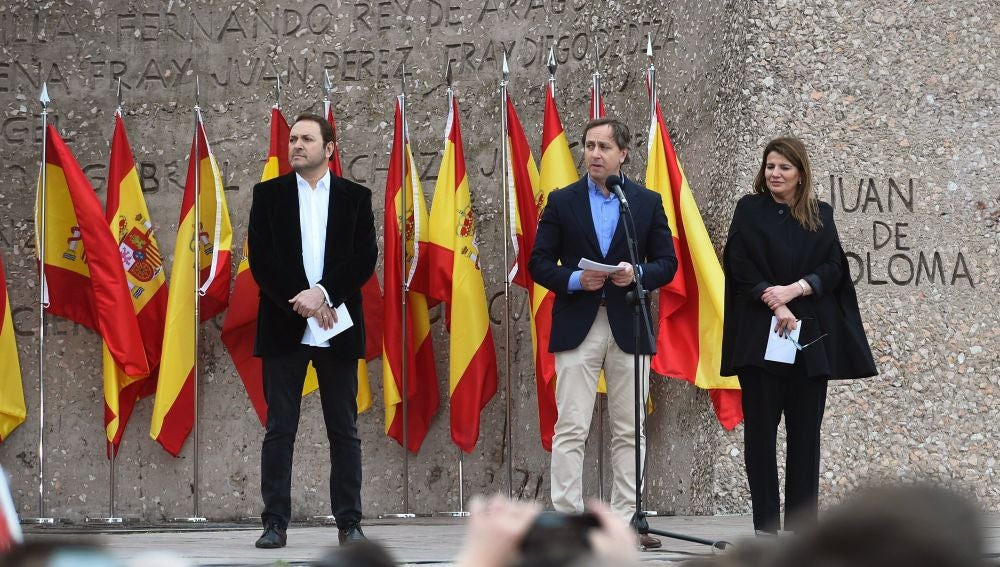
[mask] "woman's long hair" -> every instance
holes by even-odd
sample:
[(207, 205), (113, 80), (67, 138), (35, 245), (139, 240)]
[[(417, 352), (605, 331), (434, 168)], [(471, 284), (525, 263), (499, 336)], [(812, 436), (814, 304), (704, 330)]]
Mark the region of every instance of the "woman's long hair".
[(818, 201), (812, 189), (811, 170), (807, 151), (803, 143), (796, 138), (788, 137), (782, 137), (770, 141), (764, 149), (761, 165), (754, 179), (753, 188), (755, 193), (770, 194), (766, 181), (766, 165), (768, 155), (772, 152), (776, 152), (786, 158), (798, 170), (799, 180), (793, 199), (789, 204), (792, 216), (807, 230), (815, 232), (822, 226), (819, 214)]

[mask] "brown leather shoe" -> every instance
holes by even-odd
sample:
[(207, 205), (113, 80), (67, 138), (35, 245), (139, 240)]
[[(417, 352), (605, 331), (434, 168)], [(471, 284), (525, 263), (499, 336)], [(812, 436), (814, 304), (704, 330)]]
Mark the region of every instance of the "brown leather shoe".
[(657, 538), (647, 533), (648, 534), (638, 534), (639, 542), (640, 546), (645, 549), (657, 549), (661, 547), (661, 541)]

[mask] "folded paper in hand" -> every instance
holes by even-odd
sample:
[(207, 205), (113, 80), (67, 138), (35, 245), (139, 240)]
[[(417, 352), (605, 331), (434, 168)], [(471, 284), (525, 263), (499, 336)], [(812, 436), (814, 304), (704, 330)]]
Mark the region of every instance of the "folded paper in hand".
[(770, 320), (768, 332), (768, 339), (764, 356), (764, 360), (789, 364), (793, 364), (795, 360), (797, 352), (794, 341), (798, 341), (802, 325), (802, 321), (797, 321), (797, 325), (795, 329), (787, 333), (777, 333), (773, 330), (777, 327), (777, 318), (773, 315)]
[(315, 317), (308, 317), (307, 322), (312, 333), (316, 340), (321, 343), (337, 335), (353, 326), (353, 321), (345, 304), (342, 304), (335, 308), (337, 320), (330, 329), (323, 329)]
[(610, 265), (596, 262), (582, 257), (577, 266), (582, 269), (587, 270), (610, 273), (614, 273), (623, 269), (620, 265)]

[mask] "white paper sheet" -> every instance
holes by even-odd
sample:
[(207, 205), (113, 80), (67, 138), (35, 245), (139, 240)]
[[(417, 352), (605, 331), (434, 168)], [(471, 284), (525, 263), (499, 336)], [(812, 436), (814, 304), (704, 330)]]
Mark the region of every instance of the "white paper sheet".
[(589, 270), (610, 273), (618, 272), (624, 268), (617, 265), (610, 265), (596, 262), (582, 257), (578, 265), (578, 267), (585, 270)]
[(769, 361), (793, 364), (796, 358), (797, 350), (793, 342), (788, 337), (796, 341), (798, 341), (802, 325), (802, 321), (797, 321), (797, 325), (795, 329), (790, 332), (787, 337), (783, 334), (774, 333), (774, 330), (777, 325), (777, 318), (773, 315), (770, 320), (768, 332), (768, 340), (764, 356), (765, 360)]
[(307, 322), (314, 337), (320, 342), (328, 340), (353, 326), (353, 322), (345, 304), (342, 304), (335, 308), (337, 320), (330, 329), (323, 329), (320, 325), (319, 321), (314, 317), (308, 317)]

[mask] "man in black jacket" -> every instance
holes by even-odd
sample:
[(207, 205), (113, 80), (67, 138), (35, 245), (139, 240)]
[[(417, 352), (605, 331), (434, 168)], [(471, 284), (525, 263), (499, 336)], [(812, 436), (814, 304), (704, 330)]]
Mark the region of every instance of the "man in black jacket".
[[(331, 174), (328, 165), (334, 149), (332, 126), (321, 116), (304, 113), (292, 124), (289, 141), (289, 161), (295, 172), (255, 185), (249, 225), (248, 259), (251, 271), (260, 288), (255, 355), (262, 358), (264, 395), (268, 406), (266, 430), (261, 453), (261, 491), (264, 504), (262, 519), (265, 529), (255, 545), (260, 548), (278, 548), (286, 545), (286, 531), (291, 513), (291, 475), (294, 441), (298, 426), (301, 396), (307, 365), (312, 361), (317, 373), (325, 424), (330, 444), (331, 471), (330, 486), (332, 510), (338, 525), (340, 543), (365, 539), (361, 527), (361, 446), (356, 427), (357, 360), (365, 354), (365, 343), (361, 288), (373, 273), (378, 251), (369, 189)], [(334, 308), (345, 304), (354, 325), (328, 340), (316, 336), (306, 321), (312, 317), (319, 328), (329, 330), (338, 319)]]
[[(627, 304), (626, 293), (632, 289), (637, 276), (649, 291), (669, 283), (678, 267), (672, 240), (660, 195), (625, 179), (620, 187), (634, 215), (638, 254), (638, 274), (634, 274), (628, 251), (624, 216), (619, 218), (619, 202), (607, 184), (608, 177), (617, 176), (628, 158), (630, 135), (627, 127), (617, 120), (602, 117), (587, 124), (583, 140), (587, 175), (570, 186), (551, 193), (539, 224), (528, 270), (536, 282), (555, 293), (549, 351), (555, 353), (557, 421), (552, 444), (551, 489), (554, 508), (561, 512), (583, 512), (582, 466), (600, 371), (605, 371), (612, 428), (612, 453), (613, 485), (610, 503), (614, 512), (628, 522), (636, 509), (634, 357), (633, 308)], [(649, 357), (654, 348), (644, 338), (639, 346), (644, 394), (648, 392)], [(581, 258), (619, 267), (613, 272), (577, 268)], [(640, 539), (645, 547), (659, 547), (659, 541), (645, 533)], [(644, 450), (645, 435), (640, 427), (639, 438), (640, 450)]]

